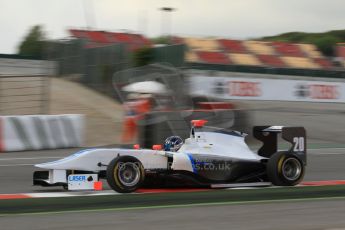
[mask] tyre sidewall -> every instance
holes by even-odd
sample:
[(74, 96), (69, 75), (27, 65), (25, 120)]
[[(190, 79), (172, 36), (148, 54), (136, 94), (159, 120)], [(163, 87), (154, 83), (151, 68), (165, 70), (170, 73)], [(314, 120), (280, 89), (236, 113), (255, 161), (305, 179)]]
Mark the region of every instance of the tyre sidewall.
[[(122, 193), (129, 193), (133, 192), (139, 188), (143, 183), (145, 178), (145, 174), (144, 169), (141, 162), (136, 158), (131, 156), (120, 156), (115, 158), (108, 164), (107, 171), (106, 175), (107, 181), (110, 187), (117, 192)], [(127, 186), (121, 183), (121, 182), (118, 177), (118, 171), (121, 166), (122, 163), (127, 163), (129, 162), (134, 163), (138, 165), (140, 173), (140, 177), (139, 182), (132, 186)]]
[[(278, 152), (274, 154), (273, 154), (269, 160), (267, 164), (267, 175), (269, 179), (274, 185), (281, 186), (293, 186), (299, 184), (302, 180), (304, 176), (305, 170), (304, 164), (303, 163), (298, 157), (291, 153), (287, 152)], [(283, 172), (283, 166), (285, 161), (292, 158), (298, 160), (298, 161), (301, 165), (301, 172), (298, 178), (294, 179), (295, 180), (290, 180), (284, 176)]]

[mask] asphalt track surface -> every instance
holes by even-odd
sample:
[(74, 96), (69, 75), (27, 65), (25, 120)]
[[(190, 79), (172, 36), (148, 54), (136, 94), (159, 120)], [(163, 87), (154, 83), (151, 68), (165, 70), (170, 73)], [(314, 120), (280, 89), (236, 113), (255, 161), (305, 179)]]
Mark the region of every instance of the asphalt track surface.
[(289, 229), (340, 230), (345, 228), (345, 200), (328, 200), (301, 201), (287, 202), (249, 203), (230, 205), (215, 205), (195, 206), (179, 208), (161, 208), (129, 210), (122, 211), (110, 210), (106, 210), (95, 212), (60, 213), (25, 215), (20, 215), (1, 217), (0, 222), (4, 229), (9, 230), (25, 229), (30, 230), (39, 230), (72, 229), (76, 230), (101, 229), (105, 230), (112, 229), (177, 229), (181, 230), (186, 229), (190, 230), (213, 229), (235, 229), (239, 230), (262, 229)]
[[(82, 211), (78, 212), (44, 213), (0, 217), (1, 229), (26, 229), (30, 230), (51, 229), (151, 229), (251, 229), (321, 229), (336, 230), (345, 229), (345, 197), (335, 199), (330, 197), (321, 200), (305, 199), (297, 201), (278, 201), (272, 202), (268, 201), (256, 203), (248, 202), (229, 204), (214, 204), (198, 206), (188, 205), (181, 207), (162, 207), (145, 209)], [(308, 163), (305, 177), (305, 181), (331, 180), (345, 180), (345, 139), (343, 134), (345, 133), (344, 105), (310, 103), (306, 104), (290, 104), (272, 103), (266, 108), (264, 103), (255, 102), (250, 105), (254, 117), (253, 124), (301, 125), (306, 127), (308, 132), (308, 139), (312, 145), (308, 152)], [(32, 151), (13, 153), (0, 153), (0, 194), (9, 193), (16, 193), (64, 191), (60, 188), (45, 188), (32, 186), (32, 173), (34, 169), (33, 164), (59, 159), (79, 150), (76, 149)]]

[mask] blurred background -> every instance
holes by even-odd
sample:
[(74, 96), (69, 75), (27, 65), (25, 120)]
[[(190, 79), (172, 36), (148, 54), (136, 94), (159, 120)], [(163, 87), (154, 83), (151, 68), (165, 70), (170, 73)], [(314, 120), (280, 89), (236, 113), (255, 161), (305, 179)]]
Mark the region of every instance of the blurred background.
[[(78, 124), (75, 132), (83, 140), (74, 145), (95, 146), (139, 143), (147, 148), (162, 141), (169, 135), (187, 136), (191, 119), (208, 119), (210, 125), (242, 131), (251, 134), (252, 125), (285, 125), (306, 127), (310, 144), (317, 146), (344, 146), (345, 120), (345, 35), (343, 10), (345, 6), (343, 1), (271, 1), (162, 1), (155, 0), (121, 2), (104, 0), (98, 1), (87, 0), (73, 1), (12, 1), (0, 0), (0, 27), (2, 34), (0, 45), (0, 115), (4, 117), (30, 115), (26, 118), (11, 120), (17, 132), (10, 137), (0, 136), (2, 140), (18, 138), (18, 143), (37, 142), (31, 139), (29, 129), (40, 130), (38, 123), (28, 121), (39, 115), (82, 114), (85, 122)], [(28, 150), (35, 145), (26, 144)], [(249, 138), (249, 143), (256, 144)]]

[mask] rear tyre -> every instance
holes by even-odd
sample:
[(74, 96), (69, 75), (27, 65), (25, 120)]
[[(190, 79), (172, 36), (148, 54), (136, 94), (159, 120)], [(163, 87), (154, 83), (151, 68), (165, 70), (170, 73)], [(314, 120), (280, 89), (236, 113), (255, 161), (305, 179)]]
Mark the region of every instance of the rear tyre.
[(270, 156), (272, 157), (268, 160), (267, 167), (267, 174), (268, 178), (274, 185), (281, 186), (293, 186), (299, 184), (302, 180), (304, 176), (305, 171), (305, 167), (302, 161), (292, 153), (284, 152), (278, 152)]
[(110, 163), (107, 168), (107, 173), (106, 177), (107, 181), (111, 188), (117, 192), (122, 193), (130, 193), (135, 191), (141, 186), (144, 181), (145, 177), (144, 169), (141, 163), (137, 158), (130, 156), (120, 156), (113, 159)]

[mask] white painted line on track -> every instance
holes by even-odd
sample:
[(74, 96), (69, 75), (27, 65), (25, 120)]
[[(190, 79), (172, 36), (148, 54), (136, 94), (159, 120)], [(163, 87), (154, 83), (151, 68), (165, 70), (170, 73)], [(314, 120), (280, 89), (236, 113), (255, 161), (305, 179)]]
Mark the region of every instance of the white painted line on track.
[(338, 150), (345, 150), (345, 148), (344, 147), (338, 148), (326, 147), (324, 148), (308, 148), (309, 151), (314, 150), (323, 150), (327, 149)]
[(47, 193), (49, 192), (43, 193), (24, 193), (24, 195), (26, 195), (32, 198), (46, 198), (65, 197), (69, 197), (88, 196), (94, 196), (113, 195), (119, 195), (121, 194), (111, 190), (103, 190), (105, 191), (98, 192), (94, 191), (90, 192), (53, 192)]
[(33, 163), (35, 164), (14, 164), (0, 165), (0, 167), (7, 167), (22, 166), (32, 166), (38, 163)]
[(45, 159), (58, 159), (63, 157), (31, 157), (29, 158), (0, 158), (0, 161), (5, 161), (20, 160), (30, 160)]
[(46, 198), (63, 197), (70, 197), (77, 196), (69, 193), (62, 193), (64, 192), (57, 193), (51, 192), (53, 193), (28, 193), (23, 195), (27, 195), (31, 197), (32, 198)]
[(345, 151), (344, 153), (308, 153), (311, 155), (345, 155)]

